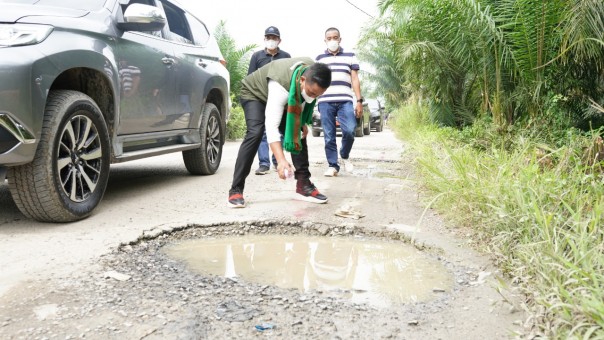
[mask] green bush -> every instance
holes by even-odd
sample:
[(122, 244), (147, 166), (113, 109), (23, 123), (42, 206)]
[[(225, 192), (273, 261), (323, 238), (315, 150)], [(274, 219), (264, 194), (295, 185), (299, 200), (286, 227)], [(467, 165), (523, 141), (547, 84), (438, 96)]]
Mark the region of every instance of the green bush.
[(527, 127), (514, 126), (504, 131), (493, 130), (486, 124), (479, 124), (459, 130), (421, 123), (427, 112), (417, 107), (397, 111), (395, 129), (411, 145), (423, 186), (427, 188), (432, 204), (455, 225), (461, 225), (473, 229), (479, 246), (494, 256), (500, 266), (524, 290), (534, 334), (546, 338), (604, 338), (604, 213), (604, 191), (602, 171), (604, 145), (598, 131), (583, 133), (570, 129), (553, 130), (554, 125), (531, 124)]
[(227, 140), (234, 140), (239, 139), (244, 137), (246, 132), (246, 124), (243, 109), (241, 106), (237, 105), (231, 109), (229, 120), (227, 124)]

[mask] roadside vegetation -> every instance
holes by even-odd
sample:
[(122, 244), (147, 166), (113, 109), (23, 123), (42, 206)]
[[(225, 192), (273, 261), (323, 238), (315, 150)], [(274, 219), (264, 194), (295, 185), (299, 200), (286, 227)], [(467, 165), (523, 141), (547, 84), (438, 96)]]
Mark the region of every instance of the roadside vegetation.
[(429, 122), (428, 110), (418, 106), (407, 106), (395, 112), (389, 124), (406, 141), (410, 143), (423, 185), (428, 194), (428, 202), (456, 225), (471, 228), (481, 250), (492, 254), (497, 263), (523, 290), (526, 296), (526, 308), (529, 313), (533, 334), (557, 338), (586, 338), (604, 336), (604, 250), (602, 225), (604, 221), (604, 191), (601, 162), (595, 162), (595, 154), (602, 151), (602, 142), (596, 132), (584, 133), (569, 130), (565, 145), (557, 146), (547, 143), (535, 128), (512, 130), (503, 135), (486, 124), (477, 124), (461, 129), (441, 127)]
[(364, 32), (359, 50), (361, 59), (374, 65), (375, 74), (363, 74), (363, 81), (371, 81), (375, 91), (384, 97), (391, 110), (389, 124), (411, 147), (427, 197), (426, 203), (436, 208), (456, 225), (472, 229), (481, 249), (493, 255), (498, 264), (523, 290), (526, 296), (525, 307), (529, 315), (530, 335), (554, 338), (604, 338), (604, 162), (604, 144), (601, 137), (604, 113), (604, 4), (601, 0), (551, 1), (523, 0), (383, 0), (378, 2), (382, 14)]
[(251, 54), (258, 46), (254, 44), (247, 45), (241, 48), (237, 47), (235, 40), (228, 32), (225, 21), (220, 21), (213, 32), (222, 53), (226, 61), (226, 66), (230, 74), (231, 106), (230, 116), (227, 125), (227, 134), (226, 138), (230, 140), (241, 138), (245, 135), (246, 127), (242, 108), (239, 103), (239, 97), (241, 85), (241, 81), (247, 74)]

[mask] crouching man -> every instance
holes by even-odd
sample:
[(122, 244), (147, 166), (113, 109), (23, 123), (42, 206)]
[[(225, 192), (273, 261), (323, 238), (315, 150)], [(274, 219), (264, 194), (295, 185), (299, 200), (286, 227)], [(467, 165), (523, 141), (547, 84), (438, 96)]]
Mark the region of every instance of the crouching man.
[[(306, 136), (308, 132), (307, 125), (312, 123), (312, 113), (317, 97), (324, 93), (331, 83), (331, 71), (326, 64), (316, 63), (307, 57), (275, 60), (243, 78), (240, 99), (243, 109), (247, 127), (246, 134), (239, 150), (235, 166), (232, 185), (229, 191), (228, 206), (236, 208), (246, 207), (243, 195), (246, 179), (250, 171), (265, 128), (271, 152), (276, 156), (278, 173), (281, 180), (293, 173), (296, 180), (296, 198), (315, 203), (327, 203), (327, 197), (321, 194), (310, 180), (309, 162)], [(290, 152), (293, 166), (286, 160), (284, 151)], [(281, 134), (285, 137), (281, 143)]]

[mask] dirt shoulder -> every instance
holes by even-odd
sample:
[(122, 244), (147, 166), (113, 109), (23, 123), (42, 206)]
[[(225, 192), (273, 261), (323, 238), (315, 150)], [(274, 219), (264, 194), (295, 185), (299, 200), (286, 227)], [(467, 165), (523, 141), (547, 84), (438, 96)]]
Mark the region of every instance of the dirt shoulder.
[[(65, 226), (44, 226), (20, 219), (15, 211), (0, 214), (2, 266), (0, 281), (5, 288), (0, 300), (0, 338), (13, 339), (24, 338), (173, 339), (206, 338), (247, 338), (255, 336), (304, 338), (509, 339), (521, 331), (525, 315), (519, 311), (517, 299), (510, 291), (498, 292), (499, 273), (486, 257), (472, 250), (465, 235), (457, 235), (455, 228), (446, 225), (431, 210), (425, 211), (421, 204), (411, 165), (405, 161), (404, 145), (387, 130), (357, 140), (351, 157), (356, 171), (333, 178), (313, 176), (314, 184), (331, 199), (325, 206), (291, 200), (292, 184), (278, 180), (275, 176), (250, 176), (246, 190), (247, 208), (236, 210), (226, 208), (224, 202), (234, 163), (234, 156), (226, 156), (218, 174), (204, 178), (191, 178), (182, 172), (176, 156), (165, 157), (165, 167), (154, 167), (152, 161), (122, 165), (112, 170), (111, 185), (99, 212), (85, 221)], [(378, 308), (351, 302), (343, 296), (322, 291), (305, 292), (246, 282), (242, 280), (200, 275), (190, 271), (184, 264), (167, 257), (161, 250), (164, 245), (192, 238), (239, 234), (242, 238), (252, 233), (297, 234), (336, 236), (364, 235), (370, 237), (411, 242), (427, 256), (438, 259), (453, 278), (453, 288), (436, 292), (429, 301)], [(322, 138), (310, 138), (311, 168), (314, 174), (321, 174), (325, 166), (322, 150)], [(348, 205), (366, 216), (358, 220), (336, 216), (334, 211)], [(228, 143), (225, 155), (236, 154), (237, 143)], [(264, 323), (275, 325), (274, 329), (259, 331), (255, 327)], [(8, 257), (12, 249), (17, 255), (13, 264)], [(0, 185), (0, 202), (5, 188)]]

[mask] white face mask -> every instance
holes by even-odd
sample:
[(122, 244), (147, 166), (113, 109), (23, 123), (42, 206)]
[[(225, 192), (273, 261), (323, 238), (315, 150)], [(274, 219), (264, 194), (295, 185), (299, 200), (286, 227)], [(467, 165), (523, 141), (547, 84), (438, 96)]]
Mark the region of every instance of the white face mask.
[(277, 48), (279, 42), (275, 40), (267, 39), (269, 40), (265, 40), (265, 47), (270, 50)]
[(301, 93), (301, 94), (304, 99), (306, 103), (311, 103), (316, 99), (311, 97), (306, 94), (305, 89), (303, 89)]
[(326, 43), (328, 49), (333, 52), (337, 51), (339, 47), (339, 41), (335, 40), (331, 40)]

